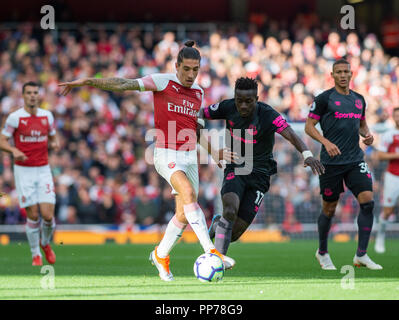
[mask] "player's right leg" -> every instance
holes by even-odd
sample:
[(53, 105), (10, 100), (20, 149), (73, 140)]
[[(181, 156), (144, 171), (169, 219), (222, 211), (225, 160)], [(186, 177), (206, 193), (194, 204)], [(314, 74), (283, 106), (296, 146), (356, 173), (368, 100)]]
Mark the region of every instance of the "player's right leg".
[(36, 189), (37, 176), (35, 167), (27, 167), (14, 165), (14, 175), (16, 188), (20, 207), (25, 208), (27, 215), (25, 230), (32, 255), (32, 265), (36, 266), (38, 265), (42, 265), (42, 259), (40, 249), (40, 220), (37, 194)]
[(32, 266), (42, 266), (42, 258), (40, 250), (40, 222), (38, 205), (33, 205), (25, 208), (27, 215), (27, 221), (25, 229), (32, 256)]
[(336, 267), (334, 265), (328, 252), (328, 236), (331, 226), (332, 219), (335, 213), (336, 208), (338, 200), (330, 202), (323, 200), (322, 207), (322, 212), (319, 217), (317, 223), (318, 227), (319, 239), (319, 247), (316, 252), (315, 256), (323, 270), (336, 270)]
[(184, 216), (183, 205), (181, 197), (182, 196), (176, 195), (175, 200), (176, 205), (175, 214), (168, 224), (163, 237), (160, 243), (150, 255), (150, 260), (158, 269), (160, 278), (165, 281), (173, 281), (174, 279), (172, 272), (170, 270), (170, 253), (181, 237), (183, 232), (186, 227), (188, 223)]
[(334, 265), (328, 252), (328, 237), (332, 222), (340, 195), (344, 190), (343, 182), (345, 171), (345, 167), (341, 166), (325, 165), (325, 173), (319, 176), (320, 189), (320, 193), (322, 196), (322, 211), (317, 221), (319, 237), (319, 247), (315, 255), (319, 263), (323, 270), (337, 270)]

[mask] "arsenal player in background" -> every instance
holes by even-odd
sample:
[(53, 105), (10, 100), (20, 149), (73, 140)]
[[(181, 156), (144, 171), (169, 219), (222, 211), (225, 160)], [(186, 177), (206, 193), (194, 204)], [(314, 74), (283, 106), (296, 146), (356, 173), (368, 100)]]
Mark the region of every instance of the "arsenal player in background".
[[(170, 261), (169, 254), (174, 246), (178, 241), (187, 225), (190, 224), (205, 252), (216, 254), (222, 258), (226, 269), (232, 268), (235, 263), (233, 259), (223, 255), (217, 251), (209, 236), (204, 214), (197, 202), (199, 184), (197, 156), (197, 124), (199, 111), (202, 104), (204, 92), (195, 82), (200, 66), (201, 57), (199, 51), (193, 47), (195, 41), (187, 41), (179, 53), (175, 64), (177, 73), (154, 74), (138, 79), (110, 78), (99, 79), (93, 78), (86, 78), (59, 84), (63, 89), (63, 95), (67, 94), (72, 88), (87, 85), (105, 90), (116, 91), (134, 90), (139, 91), (152, 91), (154, 98), (154, 114), (155, 126), (157, 130), (154, 154), (154, 164), (157, 171), (172, 187), (172, 193), (176, 195), (176, 214), (168, 224), (163, 238), (160, 243), (150, 255), (150, 260), (158, 269), (160, 278), (165, 281), (173, 281), (174, 279), (169, 267)], [(209, 143), (203, 146), (213, 155), (217, 154), (220, 158), (225, 154), (222, 149), (217, 152), (213, 151)]]
[[(39, 85), (34, 82), (28, 82), (23, 85), (22, 93), (24, 101), (24, 107), (12, 112), (7, 118), (0, 136), (0, 149), (12, 154), (14, 159), (14, 176), (20, 207), (26, 209), (27, 217), (26, 232), (32, 255), (32, 266), (42, 266), (41, 246), (45, 254), (46, 260), (51, 264), (55, 263), (56, 257), (50, 245), (50, 241), (55, 228), (54, 210), (55, 204), (55, 195), (53, 179), (50, 167), (48, 163), (48, 147), (55, 149), (59, 148), (55, 127), (54, 117), (50, 111), (39, 108)], [(7, 140), (12, 137), (14, 141), (14, 147)], [(42, 218), (40, 221), (40, 213)]]
[(383, 211), (380, 215), (377, 227), (377, 234), (375, 244), (375, 251), (378, 253), (384, 253), (386, 249), (385, 246), (385, 230), (388, 222), (388, 218), (394, 213), (394, 209), (397, 204), (399, 197), (399, 106), (393, 110), (392, 116), (395, 123), (395, 127), (390, 129), (384, 133), (377, 148), (377, 154), (380, 161), (390, 161), (384, 176), (383, 203)]

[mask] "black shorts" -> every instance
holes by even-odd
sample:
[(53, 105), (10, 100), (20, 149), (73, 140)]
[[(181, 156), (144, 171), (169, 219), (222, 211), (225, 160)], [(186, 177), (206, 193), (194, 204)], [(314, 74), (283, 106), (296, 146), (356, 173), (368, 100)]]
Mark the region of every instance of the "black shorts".
[(360, 162), (343, 165), (324, 165), (325, 169), (325, 173), (319, 176), (320, 186), (320, 193), (322, 196), (324, 201), (333, 202), (339, 200), (340, 193), (344, 192), (344, 183), (356, 198), (360, 192), (367, 191), (372, 191), (372, 177), (366, 162), (362, 161)]
[(269, 190), (270, 184), (270, 176), (258, 172), (247, 175), (235, 175), (233, 169), (225, 170), (224, 174), (223, 185), (221, 191), (221, 195), (231, 192), (236, 193), (240, 200), (240, 205), (238, 213), (238, 216), (249, 224), (251, 224), (257, 213), (265, 194)]

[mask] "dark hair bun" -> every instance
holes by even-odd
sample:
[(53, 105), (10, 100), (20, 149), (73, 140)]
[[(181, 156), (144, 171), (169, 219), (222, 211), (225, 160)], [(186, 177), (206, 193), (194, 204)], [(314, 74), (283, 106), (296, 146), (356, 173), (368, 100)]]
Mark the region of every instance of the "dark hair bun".
[(195, 43), (195, 41), (193, 40), (189, 40), (184, 43), (186, 47), (193, 47)]

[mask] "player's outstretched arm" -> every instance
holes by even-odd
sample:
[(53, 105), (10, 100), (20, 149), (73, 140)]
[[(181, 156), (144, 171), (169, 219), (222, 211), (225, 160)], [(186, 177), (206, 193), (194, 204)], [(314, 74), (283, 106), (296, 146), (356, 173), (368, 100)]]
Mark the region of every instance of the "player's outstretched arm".
[(307, 118), (305, 126), (305, 133), (309, 135), (310, 137), (324, 145), (325, 148), (330, 157), (334, 157), (341, 154), (341, 152), (339, 148), (334, 144), (327, 139), (322, 136), (322, 135), (315, 126), (318, 122), (318, 120), (311, 118)]
[(305, 167), (310, 166), (314, 174), (319, 174), (319, 175), (323, 174), (325, 170), (324, 166), (320, 163), (320, 161), (314, 158), (313, 155), (306, 145), (301, 139), (294, 131), (291, 127), (288, 127), (279, 133), (287, 140), (300, 152), (301, 152), (304, 157), (304, 165)]
[(74, 81), (61, 83), (58, 86), (62, 87), (62, 91), (61, 94), (66, 95), (74, 88), (84, 86), (90, 86), (98, 88), (104, 90), (115, 91), (136, 90), (140, 90), (139, 82), (135, 79), (129, 79), (113, 77), (111, 78), (87, 78), (79, 79)]

